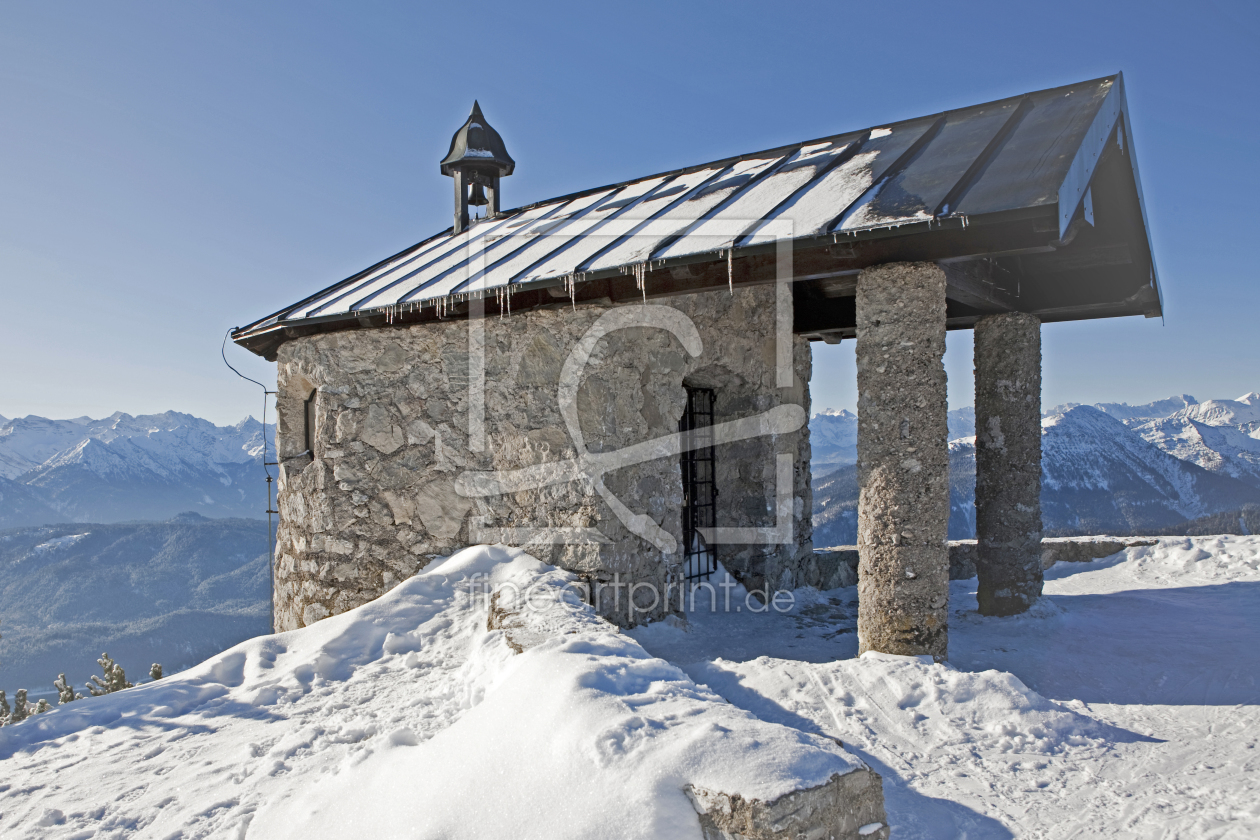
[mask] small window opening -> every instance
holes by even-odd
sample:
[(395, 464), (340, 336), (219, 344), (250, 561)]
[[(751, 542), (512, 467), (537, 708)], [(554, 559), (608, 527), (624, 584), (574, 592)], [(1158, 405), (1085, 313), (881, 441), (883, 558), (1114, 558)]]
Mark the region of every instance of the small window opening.
[(314, 458), (316, 437), (316, 406), (317, 390), (313, 390), (304, 401), (304, 443), (306, 452)]
[(683, 521), (684, 553), (683, 572), (685, 580), (707, 580), (716, 569), (717, 559), (715, 547), (708, 545), (701, 530), (716, 527), (716, 506), (715, 457), (712, 426), (715, 395), (713, 389), (687, 388), (687, 405), (680, 423), (683, 447), (681, 462), (684, 495), (683, 502)]

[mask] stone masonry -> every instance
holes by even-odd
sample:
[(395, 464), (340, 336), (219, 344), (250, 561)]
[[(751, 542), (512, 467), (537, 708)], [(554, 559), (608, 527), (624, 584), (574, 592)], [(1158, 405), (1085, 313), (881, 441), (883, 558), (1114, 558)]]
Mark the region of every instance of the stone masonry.
[(946, 380), (944, 368), (946, 284), (944, 272), (932, 263), (893, 263), (862, 270), (857, 284), (858, 474), (860, 489), (858, 522), (859, 574), (859, 649), (904, 655), (930, 654), (939, 661), (947, 656), (947, 635), (949, 559), (946, 541), (949, 510)]
[(881, 776), (868, 768), (842, 775), (834, 775), (822, 785), (792, 792), (770, 802), (744, 798), (737, 794), (710, 791), (690, 786), (684, 789), (700, 817), (701, 834), (704, 840), (844, 840), (888, 840), (892, 830), (887, 826)]
[(1009, 615), (1025, 612), (1042, 592), (1041, 445), (1041, 362), (1040, 319), (1024, 313), (1008, 313), (983, 317), (974, 326), (976, 441), (976, 511), (978, 600), (982, 615)]
[[(566, 297), (545, 308), (485, 319), (484, 451), (471, 451), (469, 433), (469, 324), (464, 320), (329, 333), (292, 339), (281, 346), (278, 363), (278, 452), (282, 463), (278, 500), (281, 516), (275, 562), (276, 630), (298, 628), (372, 600), (437, 557), (515, 529), (549, 529), (531, 541), (511, 540), (546, 561), (580, 573), (598, 592), (598, 612), (625, 626), (669, 612), (661, 601), (682, 557), (680, 551), (665, 552), (627, 529), (586, 477), (489, 497), (461, 494), (456, 485), (492, 470), (510, 471), (573, 458), (579, 453), (558, 407), (558, 385), (566, 359), (588, 329), (611, 310), (637, 306), (649, 321), (691, 322), (702, 346), (696, 356), (672, 332), (650, 325), (611, 331), (595, 343), (576, 392), (576, 416), (587, 451), (602, 454), (676, 434), (686, 399), (685, 386), (715, 388), (715, 423), (746, 418), (786, 405), (803, 419), (809, 410), (810, 350), (805, 339), (793, 338), (794, 381), (790, 388), (776, 387), (774, 285), (673, 297), (651, 304), (598, 302), (572, 306)], [(717, 446), (718, 527), (769, 528), (775, 524), (776, 455), (792, 455), (793, 536), (789, 545), (720, 545), (718, 558), (751, 588), (801, 586), (812, 567), (808, 428), (795, 429)], [(678, 454), (672, 454), (609, 471), (602, 478), (608, 490), (635, 515), (644, 515), (680, 543), (682, 486)], [(305, 455), (304, 401), (315, 392), (315, 452)], [(634, 591), (636, 611), (629, 610), (627, 589), (613, 583), (652, 584)]]

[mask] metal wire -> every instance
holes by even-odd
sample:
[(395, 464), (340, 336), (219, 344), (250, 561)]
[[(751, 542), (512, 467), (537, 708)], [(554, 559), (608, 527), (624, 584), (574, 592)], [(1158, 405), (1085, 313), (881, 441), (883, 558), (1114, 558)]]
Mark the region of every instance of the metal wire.
[(267, 491), (267, 504), (266, 509), (267, 517), (268, 557), (270, 588), (269, 596), (271, 616), (270, 620), (272, 632), (275, 632), (275, 572), (273, 515), (279, 512), (273, 508), (272, 493), (273, 477), (268, 467), (279, 463), (269, 461), (267, 453), (267, 397), (278, 393), (268, 390), (264, 384), (241, 373), (227, 360), (225, 350), (227, 339), (234, 330), (230, 329), (225, 333), (221, 346), (221, 356), (226, 366), (239, 377), (257, 385), (263, 389), (262, 428), (263, 448), (263, 464), (266, 475)]

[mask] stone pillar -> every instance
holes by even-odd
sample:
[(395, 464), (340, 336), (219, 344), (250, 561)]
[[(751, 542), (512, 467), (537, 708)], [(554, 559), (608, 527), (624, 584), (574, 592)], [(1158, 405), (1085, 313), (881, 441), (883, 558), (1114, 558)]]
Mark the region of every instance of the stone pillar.
[(860, 492), (858, 523), (859, 565), (859, 652), (874, 651), (904, 655), (930, 654), (939, 661), (947, 656), (948, 582), (949, 564), (947, 542), (949, 507), (946, 380), (943, 364), (945, 345), (946, 278), (941, 268), (931, 263), (896, 263), (863, 269), (857, 284), (858, 473)]
[(1041, 482), (1041, 368), (1040, 319), (1024, 313), (1007, 313), (980, 318), (974, 329), (976, 445), (976, 504), (978, 599), (982, 615), (1010, 615), (1025, 612), (1042, 591), (1040, 486)]

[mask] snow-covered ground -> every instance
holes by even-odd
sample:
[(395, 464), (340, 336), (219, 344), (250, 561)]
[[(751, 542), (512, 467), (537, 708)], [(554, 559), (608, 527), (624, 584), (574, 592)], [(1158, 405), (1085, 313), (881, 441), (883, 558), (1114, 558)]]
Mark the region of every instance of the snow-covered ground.
[(952, 582), (949, 666), (889, 657), (856, 659), (856, 587), (809, 597), (792, 615), (692, 614), (690, 633), (658, 624), (631, 632), (649, 651), (682, 666), (694, 679), (761, 717), (839, 738), (882, 775), (893, 838), (1107, 837), (1112, 838), (1260, 838), (1260, 537), (1171, 538), (1089, 564), (1059, 564), (1047, 571), (1046, 596), (1028, 616), (998, 619), (977, 614), (974, 580)]
[(997, 620), (976, 615), (973, 582), (953, 582), (950, 664), (856, 653), (856, 590), (798, 591), (794, 610), (750, 614), (742, 590), (730, 590), (731, 613), (710, 613), (704, 592), (686, 630), (667, 622), (618, 635), (607, 632), (573, 596), (541, 614), (550, 638), (516, 657), (499, 630), (486, 631), (485, 595), (468, 578), (559, 591), (572, 578), (510, 549), (470, 549), (400, 586), (376, 602), (303, 630), (251, 640), (180, 675), (111, 696), (79, 702), (0, 731), (0, 837), (16, 837), (684, 837), (699, 838), (699, 824), (681, 787), (688, 783), (764, 797), (851, 770), (859, 758), (882, 774), (893, 838), (1116, 837), (1254, 838), (1260, 835), (1260, 537), (1170, 539), (1089, 564), (1060, 564), (1047, 572), (1046, 596), (1030, 615)]
[[(700, 826), (685, 785), (767, 800), (862, 768), (861, 763), (828, 738), (762, 720), (727, 702), (601, 621), (565, 587), (576, 579), (512, 548), (468, 548), (363, 607), (302, 630), (250, 640), (179, 675), (106, 697), (83, 700), (0, 730), (0, 837), (313, 838), (385, 837), (468, 838), (697, 838)], [(490, 588), (514, 587), (539, 608), (515, 638), (527, 651), (515, 656), (502, 630), (486, 630)]]

